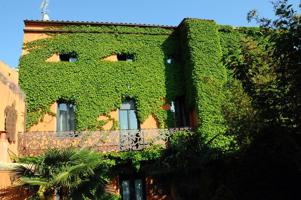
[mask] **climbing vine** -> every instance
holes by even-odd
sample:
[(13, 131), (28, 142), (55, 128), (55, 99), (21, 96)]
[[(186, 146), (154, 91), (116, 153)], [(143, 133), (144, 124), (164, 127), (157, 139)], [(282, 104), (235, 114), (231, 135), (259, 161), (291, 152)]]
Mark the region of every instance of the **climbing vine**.
[[(161, 108), (165, 103), (170, 101), (175, 95), (181, 91), (177, 89), (181, 83), (176, 76), (176, 72), (180, 65), (176, 62), (166, 63), (167, 58), (175, 54), (175, 39), (170, 29), (161, 28), (110, 26), (100, 26), (96, 27), (86, 26), (68, 26), (63, 28), (64, 33), (54, 34), (49, 38), (28, 43), (24, 46), (29, 52), (20, 59), (20, 83), (27, 96), (27, 124), (28, 128), (39, 121), (44, 114), (49, 112), (50, 105), (60, 99), (73, 102), (76, 106), (76, 125), (78, 130), (98, 128), (102, 123), (96, 120), (99, 115), (106, 115), (111, 111), (119, 108), (123, 100), (128, 97), (135, 99), (139, 121), (143, 122), (152, 113), (157, 119), (161, 127), (167, 126), (168, 111)], [(67, 54), (74, 51), (77, 56), (77, 62), (45, 62), (48, 58), (55, 54)], [(116, 54), (129, 54), (134, 56), (134, 60), (130, 62), (123, 61), (117, 62), (104, 61), (102, 58)]]
[[(106, 115), (111, 120), (110, 111), (118, 109), (125, 98), (134, 98), (135, 100), (139, 121), (143, 122), (148, 116), (153, 115), (158, 120), (160, 127), (168, 127), (174, 125), (172, 114), (167, 110), (162, 109), (163, 105), (171, 101), (177, 96), (185, 96), (188, 112), (195, 110), (197, 114), (197, 131), (202, 141), (208, 144), (213, 148), (219, 148), (226, 151), (235, 148), (237, 134), (231, 125), (238, 123), (244, 115), (239, 103), (247, 110), (251, 109), (251, 101), (246, 91), (248, 86), (240, 81), (244, 78), (236, 73), (244, 70), (244, 57), (247, 52), (243, 51), (245, 41), (252, 41), (256, 43), (264, 43), (264, 38), (258, 28), (237, 28), (217, 25), (214, 21), (194, 19), (186, 19), (175, 29), (160, 27), (138, 27), (113, 25), (91, 26), (64, 26), (58, 34), (50, 28), (49, 33), (51, 37), (27, 43), (25, 47), (29, 52), (20, 59), (20, 83), (27, 96), (27, 124), (28, 128), (39, 121), (45, 113), (50, 113), (49, 107), (58, 100), (70, 101), (75, 103), (76, 109), (77, 130), (92, 129), (100, 129), (107, 121), (96, 120), (99, 115)], [(53, 54), (70, 54), (72, 52), (77, 58), (77, 62), (46, 62)], [(102, 60), (109, 56), (118, 54), (131, 55), (132, 62), (123, 61), (113, 62)], [(113, 127), (117, 128), (116, 120)], [(238, 103), (233, 104), (234, 99)]]
[(192, 88), (191, 92), (187, 97), (191, 106), (196, 108), (198, 117), (198, 124), (199, 126), (198, 131), (203, 142), (214, 148), (223, 148), (224, 150), (228, 150), (231, 142), (233, 141), (232, 136), (225, 136), (226, 127), (223, 115), (221, 112), (221, 107), (224, 100), (225, 94), (223, 90), (223, 87), (227, 80), (226, 73), (226, 69), (222, 64), (221, 60), (222, 56), (218, 27), (213, 21), (191, 19), (185, 21), (181, 24), (182, 32), (182, 45), (190, 55), (185, 55), (185, 57), (190, 57), (189, 61), (185, 63), (186, 67), (187, 80), (191, 79), (186, 85), (190, 88)]

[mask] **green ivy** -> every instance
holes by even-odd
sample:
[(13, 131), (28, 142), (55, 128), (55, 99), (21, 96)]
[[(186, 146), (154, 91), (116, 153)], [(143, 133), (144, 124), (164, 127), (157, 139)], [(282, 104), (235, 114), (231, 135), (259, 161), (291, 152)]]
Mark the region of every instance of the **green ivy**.
[[(240, 122), (231, 119), (239, 120), (242, 115), (239, 106), (228, 101), (234, 100), (228, 96), (239, 89), (242, 99), (236, 102), (250, 102), (249, 97), (243, 90), (238, 82), (234, 84), (232, 77), (241, 80), (235, 72), (243, 70), (243, 42), (249, 40), (263, 42), (264, 38), (258, 28), (234, 28), (230, 26), (221, 26), (210, 20), (186, 19), (176, 29), (157, 27), (133, 27), (108, 25), (98, 26), (64, 26), (59, 34), (51, 33), (51, 37), (26, 44), (25, 48), (30, 51), (20, 59), (20, 85), (26, 93), (27, 109), (27, 124), (28, 128), (39, 121), (45, 113), (51, 114), (49, 106), (60, 99), (75, 102), (76, 108), (77, 130), (92, 129), (100, 129), (106, 121), (97, 121), (98, 115), (106, 115), (110, 121), (109, 111), (118, 109), (124, 99), (128, 97), (135, 99), (139, 121), (143, 122), (152, 113), (158, 120), (160, 127), (168, 127), (173, 124), (173, 115), (168, 111), (161, 109), (162, 105), (173, 100), (176, 96), (185, 95), (188, 111), (196, 110), (198, 117), (198, 131), (201, 141), (213, 148), (222, 149), (226, 151), (236, 146), (235, 134), (228, 130), (234, 130), (232, 125)], [(75, 52), (78, 58), (78, 62), (46, 62), (46, 60), (54, 54)], [(110, 62), (101, 59), (111, 55), (120, 53), (134, 55), (134, 62)], [(167, 58), (175, 58), (171, 64), (166, 63)], [(231, 105), (231, 109), (224, 111), (225, 105)], [(117, 123), (113, 120), (114, 128), (117, 128)], [(239, 113), (229, 113), (230, 110)]]
[[(26, 44), (25, 48), (30, 51), (20, 59), (20, 85), (26, 93), (27, 113), (27, 129), (38, 122), (45, 113), (49, 113), (49, 106), (60, 99), (76, 103), (77, 130), (98, 129), (101, 123), (96, 120), (99, 115), (107, 115), (110, 111), (118, 109), (125, 97), (135, 98), (139, 121), (143, 122), (152, 113), (157, 119), (161, 127), (167, 127), (168, 111), (163, 110), (161, 106), (173, 99), (175, 95), (181, 93), (180, 86), (181, 82), (176, 73), (180, 65), (176, 62), (167, 65), (166, 59), (175, 54), (176, 40), (171, 29), (161, 28), (153, 28), (113, 26), (101, 26), (97, 27), (85, 26), (68, 26), (63, 29), (66, 33), (52, 34), (50, 38), (36, 41)], [(54, 54), (70, 53), (75, 52), (78, 57), (78, 61), (73, 63), (67, 62), (46, 62), (46, 60)], [(121, 53), (134, 55), (134, 62), (115, 62), (103, 61), (102, 58)]]
[(186, 85), (193, 90), (187, 95), (190, 106), (196, 108), (198, 116), (198, 131), (202, 141), (214, 148), (220, 148), (227, 150), (234, 138), (225, 135), (226, 127), (223, 115), (221, 111), (221, 107), (224, 100), (224, 92), (223, 87), (227, 80), (226, 77), (226, 67), (221, 63), (222, 54), (217, 23), (207, 20), (190, 19), (185, 21), (181, 24), (182, 46), (186, 51), (186, 55), (184, 55), (183, 60), (187, 57), (189, 58), (185, 64), (187, 80), (189, 80)]

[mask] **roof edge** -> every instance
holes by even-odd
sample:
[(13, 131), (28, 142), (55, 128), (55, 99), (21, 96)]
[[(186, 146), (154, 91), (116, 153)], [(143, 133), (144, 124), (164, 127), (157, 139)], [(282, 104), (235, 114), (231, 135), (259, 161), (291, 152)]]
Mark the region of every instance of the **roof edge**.
[(102, 22), (84, 21), (73, 21), (55, 20), (44, 21), (40, 20), (31, 20), (27, 19), (23, 21), (25, 25), (34, 24), (53, 25), (59, 26), (70, 25), (81, 25), (100, 26), (104, 25), (109, 26), (124, 26), (139, 27), (146, 28), (144, 27), (155, 28), (176, 29), (178, 27), (176, 26), (159, 25), (151, 24), (145, 24), (127, 23), (120, 23), (106, 22)]

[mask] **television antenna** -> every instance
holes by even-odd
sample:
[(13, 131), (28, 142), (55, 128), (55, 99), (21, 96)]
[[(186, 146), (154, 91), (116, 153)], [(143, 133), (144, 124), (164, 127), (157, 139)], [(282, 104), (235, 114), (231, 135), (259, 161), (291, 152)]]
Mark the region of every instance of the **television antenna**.
[(48, 14), (48, 10), (49, 0), (43, 0), (40, 7), (42, 16), (42, 20), (44, 21), (48, 21), (50, 19)]

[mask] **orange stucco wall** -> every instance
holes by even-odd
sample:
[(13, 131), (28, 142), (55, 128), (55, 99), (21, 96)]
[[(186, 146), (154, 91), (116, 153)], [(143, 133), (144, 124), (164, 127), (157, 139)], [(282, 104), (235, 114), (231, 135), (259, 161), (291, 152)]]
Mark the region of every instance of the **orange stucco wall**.
[(41, 32), (37, 32), (39, 31), (51, 28), (54, 28), (55, 26), (44, 25), (30, 24), (26, 24), (25, 28), (24, 29), (24, 35), (23, 42), (26, 43), (36, 40), (43, 39), (51, 36), (48, 34)]
[(55, 103), (50, 106), (50, 110), (53, 114), (54, 115), (46, 114), (44, 115), (37, 124), (33, 125), (29, 130), (30, 131), (55, 131), (56, 129), (56, 118), (55, 114), (57, 113), (57, 103)]
[(12, 185), (12, 175), (10, 171), (4, 170), (0, 170), (0, 189), (7, 188), (7, 187)]
[(44, 33), (26, 33), (25, 35), (24, 33), (24, 38), (23, 40), (25, 44), (29, 42), (37, 40), (46, 38), (50, 37), (50, 36)]
[[(41, 39), (44, 39), (50, 37), (50, 35), (45, 33), (38, 32), (34, 32), (34, 30), (42, 30), (46, 28), (51, 28), (49, 27), (41, 26), (37, 26), (32, 24), (31, 25), (27, 25), (24, 30), (23, 43), (23, 44), (27, 44), (26, 43)], [(24, 55), (28, 53), (28, 52), (24, 47), (21, 54)], [(31, 30), (31, 32), (26, 31), (28, 30)]]
[[(24, 121), (25, 117), (25, 110), (24, 95), (18, 86), (18, 72), (11, 68), (1, 61), (0, 62), (0, 163), (8, 163), (12, 162), (10, 155), (14, 154), (18, 155), (17, 149), (18, 141), (18, 132), (23, 132), (25, 127)], [(4, 188), (11, 185), (10, 173), (4, 170), (4, 171), (0, 169), (0, 188)]]
[(159, 128), (159, 125), (157, 120), (154, 115), (150, 115), (141, 125), (140, 123), (140, 128), (143, 129), (150, 129)]
[(97, 120), (102, 121), (106, 121), (106, 124), (102, 127), (104, 131), (105, 130), (110, 130), (114, 127), (113, 126), (114, 121), (118, 122), (119, 114), (118, 116), (118, 111), (114, 110), (116, 111), (111, 111), (107, 116), (101, 115), (97, 118)]
[[(17, 154), (17, 132), (23, 132), (25, 127), (24, 121), (25, 115), (25, 110), (24, 95), (18, 86), (18, 72), (10, 67), (4, 63), (0, 61), (0, 92), (1, 96), (0, 101), (0, 130), (1, 134), (0, 141), (0, 161), (10, 162), (10, 160), (7, 151), (10, 151)], [(7, 135), (7, 130), (12, 135), (9, 142), (7, 136)]]
[(59, 55), (57, 54), (55, 54), (53, 55), (46, 60), (46, 62), (59, 62), (60, 60)]
[(117, 62), (118, 60), (117, 55), (111, 55), (109, 56), (104, 58), (101, 60), (113, 62)]

